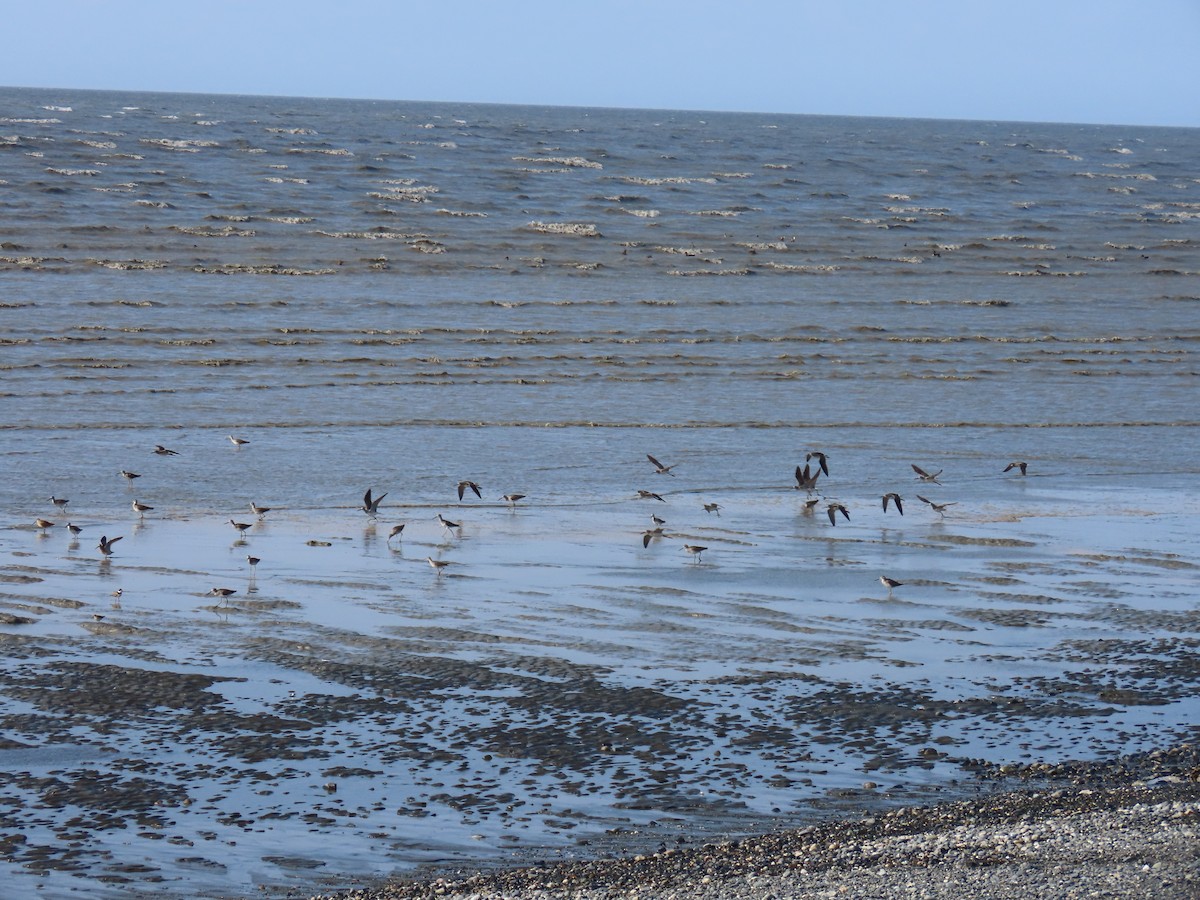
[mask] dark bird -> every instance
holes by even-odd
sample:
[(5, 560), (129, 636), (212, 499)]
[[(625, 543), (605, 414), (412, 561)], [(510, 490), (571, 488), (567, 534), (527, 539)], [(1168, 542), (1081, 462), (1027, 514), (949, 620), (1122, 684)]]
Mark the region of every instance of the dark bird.
[(154, 453), (161, 456), (169, 456), (178, 455), (177, 451), (171, 450), (162, 445), (155, 445)]
[(666, 524), (666, 520), (654, 514), (651, 514), (651, 518), (653, 526), (660, 527)]
[(656, 527), (645, 531), (644, 530), (642, 537), (643, 547), (647, 548), (652, 540), (663, 536), (663, 527)]
[(658, 474), (674, 475), (671, 469), (675, 468), (677, 464), (669, 466), (664, 465), (652, 455), (647, 454), (647, 458), (655, 468), (655, 473)]
[(105, 536), (101, 536), (98, 546), (98, 549), (106, 556), (112, 555), (112, 545), (123, 539), (123, 536), (114, 537), (110, 540)]
[(443, 527), (449, 530), (461, 529), (461, 523), (450, 521), (444, 518), (442, 514), (438, 513), (436, 517)]
[(461, 501), (466, 490), (471, 490), (478, 498), (482, 498), (480, 487), (477, 483), (467, 480), (462, 480), (457, 485), (457, 489), (458, 499)]
[(249, 443), (249, 441), (245, 439), (239, 438), (228, 434), (228, 438), (234, 446), (239, 448)]
[(388, 543), (394, 538), (401, 535), (404, 530), (406, 523), (402, 523), (394, 526), (390, 529), (387, 539)]
[(427, 557), (427, 561), (439, 577), (441, 576), (444, 569), (450, 564), (448, 561), (436, 560), (431, 557)]
[(234, 589), (215, 587), (209, 591), (209, 595), (221, 598), (222, 603), (227, 600), (233, 595), (238, 592)]
[(718, 503), (712, 502), (710, 503), (704, 503), (703, 508), (706, 513), (716, 513), (720, 518), (720, 509), (722, 508)]
[(902, 586), (904, 583), (886, 576), (880, 576), (880, 582), (888, 589), (889, 593), (896, 587)]
[(658, 494), (653, 492), (639, 489), (637, 493), (640, 499), (654, 499), (663, 502), (665, 502), (664, 498)]
[(230, 518), (229, 522), (240, 534), (244, 534), (248, 529), (252, 527), (252, 523), (243, 523), (237, 522)]
[(154, 507), (141, 503), (135, 499), (132, 502), (131, 506), (133, 510), (138, 512), (140, 516), (144, 518), (145, 512), (152, 511)]
[(58, 510), (65, 511), (66, 507), (70, 501), (66, 498), (59, 498), (55, 496), (51, 496), (50, 501)]
[(254, 571), (261, 560), (261, 559), (252, 555), (248, 555), (246, 559), (251, 570)]
[(36, 527), (44, 531), (49, 528), (55, 525), (54, 521), (42, 518), (36, 518), (35, 523)]
[(253, 502), (251, 502), (249, 506), (252, 512), (261, 518), (271, 511), (271, 507), (260, 506)]
[(695, 545), (684, 545), (683, 549), (694, 557), (698, 564), (701, 560), (701, 554), (708, 549), (707, 547)]
[(363, 504), (361, 508), (366, 514), (372, 517), (376, 517), (381, 501), (387, 496), (386, 492), (378, 497), (373, 499), (371, 489), (367, 489), (363, 498)]
[(942, 503), (935, 503), (920, 495), (917, 495), (918, 499), (931, 506), (934, 511), (944, 517), (945, 511), (949, 506), (956, 505), (954, 502)]
[(135, 479), (141, 477), (141, 475), (137, 473), (126, 470), (122, 470), (119, 474), (127, 480), (131, 482)]
[(806, 515), (811, 515), (816, 506), (820, 503), (820, 498), (809, 498), (804, 501), (802, 509), (802, 513)]
[(815, 490), (817, 481), (821, 473), (820, 467), (815, 471), (811, 470), (810, 466), (807, 462), (802, 470), (799, 465), (796, 466), (794, 474), (797, 482), (796, 489), (801, 490), (811, 491)]
[(845, 506), (839, 503), (830, 503), (827, 508), (827, 514), (830, 521), (831, 525), (836, 525), (836, 513), (840, 511), (845, 519), (848, 521), (850, 520), (849, 512)]
[(510, 507), (514, 507), (520, 500), (525, 499), (526, 495), (518, 493), (510, 493), (502, 496), (502, 499), (508, 503)]
[(902, 498), (898, 493), (890, 492), (882, 496), (882, 506), (885, 514), (888, 508), (889, 500), (893, 502), (898, 512), (903, 516)]
[(78, 536), (82, 530), (82, 526), (79, 526), (72, 523), (68, 522), (65, 527), (69, 530), (73, 537)]
[(931, 474), (922, 469), (914, 464), (911, 464), (911, 467), (921, 481), (926, 482), (935, 483), (940, 485), (942, 483), (938, 479), (943, 470), (939, 469), (938, 472)]
[(806, 454), (806, 463), (810, 460), (815, 458), (817, 461), (820, 469), (827, 477), (829, 473), (826, 454), (818, 451), (811, 451)]
[(1003, 470), (1004, 474), (1016, 468), (1019, 468), (1021, 476), (1025, 476), (1027, 471), (1027, 462), (1021, 461), (1012, 461)]

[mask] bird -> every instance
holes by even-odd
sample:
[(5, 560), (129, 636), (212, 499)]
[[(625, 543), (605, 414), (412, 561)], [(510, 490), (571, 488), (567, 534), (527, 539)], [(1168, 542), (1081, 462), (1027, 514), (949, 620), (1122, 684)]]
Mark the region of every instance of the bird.
[(246, 439), (239, 438), (232, 435), (228, 435), (228, 438), (233, 445), (238, 448), (249, 443), (250, 442)]
[(386, 492), (376, 498), (372, 498), (372, 490), (368, 488), (363, 497), (363, 504), (361, 508), (366, 514), (372, 517), (376, 517), (381, 501), (387, 496)]
[(461, 523), (459, 523), (447, 520), (439, 513), (436, 517), (443, 527), (449, 530), (458, 529), (462, 528)]
[(502, 499), (508, 503), (510, 507), (514, 507), (520, 500), (525, 499), (526, 495), (518, 493), (510, 493), (502, 496)]
[(141, 477), (141, 474), (126, 470), (121, 470), (120, 475), (130, 482), (137, 478)]
[(644, 531), (642, 537), (643, 547), (647, 548), (652, 540), (663, 536), (663, 531), (662, 527), (655, 527)]
[(82, 530), (83, 526), (79, 526), (69, 522), (65, 526), (70, 532), (73, 537), (78, 535)]
[(440, 560), (436, 560), (431, 557), (427, 557), (427, 561), (439, 577), (441, 576), (444, 569), (450, 564), (448, 561)]
[(898, 493), (890, 492), (882, 496), (882, 502), (883, 510), (886, 514), (888, 508), (889, 500), (893, 502), (898, 512), (903, 516), (902, 498)]
[(468, 489), (475, 493), (478, 498), (482, 499), (480, 487), (475, 481), (464, 480), (457, 483), (457, 489), (458, 499), (461, 501), (465, 493)]
[(131, 505), (132, 509), (140, 514), (140, 516), (144, 518), (145, 512), (152, 511), (154, 507), (141, 503), (137, 499), (133, 500)]
[(153, 452), (158, 455), (163, 456), (169, 456), (178, 455), (178, 452), (167, 448), (160, 444), (156, 445)]
[(234, 589), (217, 587), (213, 587), (208, 593), (212, 596), (220, 597), (223, 602), (227, 600), (234, 594), (238, 592)]
[(683, 549), (694, 557), (698, 564), (701, 560), (701, 554), (709, 548), (697, 545), (692, 545), (684, 544)]
[(260, 518), (266, 515), (266, 513), (270, 512), (272, 508), (263, 506), (260, 506), (253, 502), (251, 502), (249, 506), (250, 510)]
[(818, 451), (811, 451), (806, 454), (806, 463), (810, 460), (816, 458), (819, 468), (827, 477), (829, 474), (827, 463), (827, 458), (825, 453)]
[(108, 556), (113, 554), (112, 545), (123, 539), (123, 536), (119, 536), (109, 539), (105, 536), (102, 535), (97, 546), (103, 555)]
[(655, 527), (660, 527), (666, 524), (666, 520), (654, 514), (651, 514), (651, 518), (652, 522)]
[(241, 523), (231, 519), (227, 521), (241, 534), (244, 534), (248, 529), (252, 527), (252, 523)]
[(59, 498), (55, 496), (51, 496), (50, 501), (55, 507), (61, 511), (65, 511), (66, 507), (69, 502), (68, 498)]
[(406, 523), (400, 523), (402, 524), (395, 525), (391, 528), (387, 537), (387, 542), (390, 542), (394, 538), (401, 535), (404, 530)]
[(902, 586), (904, 583), (886, 576), (880, 576), (880, 582), (888, 589), (889, 593), (896, 587)]
[(913, 470), (921, 481), (926, 482), (935, 483), (940, 485), (941, 483), (938, 479), (943, 470), (939, 469), (938, 472), (931, 474), (914, 464), (910, 464)]
[(847, 508), (843, 505), (839, 503), (830, 503), (827, 508), (827, 514), (830, 521), (831, 525), (836, 525), (836, 513), (840, 511), (845, 519), (849, 521), (850, 517)]
[(35, 521), (35, 525), (44, 532), (47, 529), (55, 525), (54, 521), (42, 518), (37, 518)]
[(647, 453), (646, 455), (651, 464), (655, 466), (655, 474), (665, 474), (674, 477), (674, 473), (670, 470), (675, 468), (677, 464), (666, 466), (660, 462), (653, 456)]
[(110, 594), (115, 600), (119, 601), (123, 595), (124, 589), (119, 587), (114, 591)]
[(703, 508), (706, 513), (716, 513), (720, 518), (720, 514), (719, 510), (722, 508), (718, 503), (713, 502), (709, 503), (704, 503)]
[(1012, 461), (1004, 468), (1003, 472), (1006, 473), (1015, 468), (1019, 468), (1021, 476), (1025, 476), (1027, 471), (1027, 462), (1023, 461)]
[(944, 517), (946, 508), (957, 504), (953, 502), (941, 503), (935, 503), (920, 495), (917, 495), (918, 499), (931, 506), (934, 511)]
[(247, 555), (246, 560), (253, 573), (261, 559), (252, 555)]
[(815, 490), (816, 484), (821, 472), (819, 468), (814, 473), (807, 462), (802, 470), (799, 465), (796, 466), (794, 474), (797, 482), (796, 489), (801, 490), (811, 491)]
[(664, 498), (659, 494), (649, 491), (639, 489), (637, 492), (640, 499), (654, 499), (661, 502), (665, 502)]

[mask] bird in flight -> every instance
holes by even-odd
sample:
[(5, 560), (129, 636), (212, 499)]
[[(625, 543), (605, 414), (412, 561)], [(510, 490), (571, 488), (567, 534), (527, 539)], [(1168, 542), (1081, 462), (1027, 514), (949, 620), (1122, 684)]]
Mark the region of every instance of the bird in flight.
[(827, 514), (831, 524), (836, 526), (836, 513), (840, 511), (847, 522), (850, 520), (849, 512), (845, 506), (839, 503), (830, 503), (827, 508)]
[(720, 510), (722, 507), (717, 503), (711, 502), (709, 503), (704, 503), (703, 508), (706, 513), (716, 513), (720, 518)]
[(882, 502), (883, 510), (886, 514), (890, 500), (894, 504), (898, 512), (903, 516), (902, 498), (898, 493), (890, 492), (882, 496)]
[(646, 454), (647, 458), (655, 468), (655, 474), (664, 474), (674, 476), (674, 474), (671, 469), (675, 468), (677, 464), (669, 466), (664, 465), (652, 455)]
[(659, 494), (649, 491), (639, 489), (637, 493), (640, 499), (654, 499), (663, 502), (665, 502), (664, 498)]
[(939, 469), (938, 472), (931, 474), (914, 464), (911, 464), (911, 467), (921, 481), (939, 484), (942, 484), (938, 479), (943, 470)]
[(457, 489), (458, 499), (461, 501), (466, 490), (471, 490), (478, 498), (482, 498), (480, 487), (475, 481), (464, 480), (457, 483)]
[(366, 514), (372, 517), (376, 517), (381, 501), (387, 496), (387, 492), (375, 498), (372, 497), (372, 491), (369, 487), (365, 493), (363, 499), (363, 504), (361, 508)]
[(811, 491), (815, 490), (817, 481), (821, 473), (820, 466), (815, 472), (811, 470), (810, 464), (806, 463), (803, 469), (797, 464), (794, 474), (797, 482), (796, 489), (801, 490)]
[(178, 455), (178, 452), (167, 448), (162, 445), (155, 445), (154, 453), (161, 456), (169, 456)]
[(828, 477), (829, 474), (827, 463), (827, 458), (825, 453), (818, 451), (811, 451), (806, 454), (806, 463), (812, 459), (816, 459), (820, 470)]
[(1015, 468), (1019, 469), (1021, 475), (1025, 477), (1027, 470), (1028, 463), (1024, 461), (1012, 461), (1004, 468), (1003, 472), (1007, 473)]
[(920, 495), (917, 495), (918, 499), (931, 506), (932, 509), (944, 517), (945, 515), (945, 510), (950, 506), (957, 504), (953, 502), (941, 503), (936, 503)]

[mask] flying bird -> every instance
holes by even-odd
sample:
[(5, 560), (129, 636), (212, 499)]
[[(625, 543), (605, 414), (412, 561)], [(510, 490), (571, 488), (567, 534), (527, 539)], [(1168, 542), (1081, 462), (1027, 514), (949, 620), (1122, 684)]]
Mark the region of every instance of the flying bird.
[(1025, 476), (1027, 471), (1027, 462), (1023, 461), (1012, 461), (1003, 470), (1004, 474), (1016, 468), (1019, 469), (1022, 476)]
[(840, 511), (847, 522), (850, 520), (849, 512), (845, 506), (839, 503), (830, 503), (827, 508), (827, 514), (831, 524), (836, 526), (836, 513)]
[(663, 502), (665, 502), (664, 498), (659, 494), (649, 491), (639, 489), (637, 492), (640, 499), (654, 499)]
[(939, 469), (938, 472), (931, 474), (922, 469), (915, 464), (911, 464), (911, 467), (921, 481), (926, 482), (935, 483), (940, 485), (942, 483), (938, 479), (943, 470)]
[(376, 517), (381, 501), (387, 496), (386, 492), (378, 497), (373, 499), (371, 489), (367, 489), (363, 498), (363, 504), (361, 508), (366, 514), (372, 517)]
[(478, 498), (482, 498), (480, 487), (477, 483), (467, 480), (462, 480), (457, 485), (457, 489), (458, 499), (461, 501), (466, 490), (471, 490)]
[(677, 464), (669, 466), (664, 465), (652, 455), (646, 454), (647, 458), (655, 468), (655, 474), (664, 474), (674, 476), (674, 474), (671, 469), (675, 468)]
[(154, 453), (161, 456), (169, 456), (178, 455), (178, 452), (167, 448), (162, 445), (155, 445)]
[(794, 474), (797, 482), (796, 489), (801, 490), (811, 491), (815, 490), (817, 481), (822, 471), (819, 467), (815, 472), (811, 470), (810, 466), (807, 461), (803, 469), (797, 464)]
[(957, 504), (954, 502), (940, 503), (935, 503), (920, 495), (917, 495), (918, 499), (931, 506), (934, 511), (945, 517), (945, 510), (950, 506)]
[(643, 547), (647, 548), (652, 540), (663, 536), (663, 527), (656, 527), (644, 531), (642, 537)]
[(716, 513), (720, 518), (720, 509), (722, 508), (718, 503), (712, 502), (710, 503), (704, 503), (703, 508), (706, 513)]
[(829, 474), (827, 463), (827, 458), (825, 453), (818, 451), (811, 451), (806, 454), (806, 463), (810, 460), (816, 458), (819, 468), (827, 477)]
[(893, 502), (898, 512), (903, 516), (902, 498), (898, 493), (890, 492), (882, 496), (882, 501), (883, 511), (886, 513), (889, 504), (889, 500)]

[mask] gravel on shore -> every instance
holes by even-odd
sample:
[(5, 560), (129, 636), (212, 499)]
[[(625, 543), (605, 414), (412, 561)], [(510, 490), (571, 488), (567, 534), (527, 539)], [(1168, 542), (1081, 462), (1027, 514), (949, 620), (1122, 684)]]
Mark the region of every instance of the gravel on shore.
[(1096, 898), (1155, 898), (1195, 900), (1200, 894), (1200, 770), (1187, 767), (1143, 781), (1100, 777), (1054, 789), (1006, 791), (975, 800), (896, 809), (884, 813), (695, 848), (669, 850), (627, 858), (551, 864), (462, 876), (406, 880), (324, 896), (321, 900), (395, 900), (512, 898), (589, 900), (701, 898), (729, 900), (787, 900), (791, 898), (971, 898), (977, 900)]

